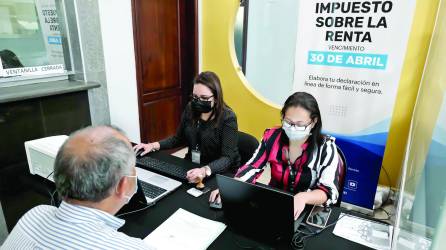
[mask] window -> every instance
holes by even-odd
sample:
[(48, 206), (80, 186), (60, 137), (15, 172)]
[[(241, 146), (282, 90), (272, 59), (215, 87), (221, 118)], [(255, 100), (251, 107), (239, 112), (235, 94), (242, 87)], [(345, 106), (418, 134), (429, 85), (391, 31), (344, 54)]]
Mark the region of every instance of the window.
[(71, 71), (71, 67), (69, 39), (64, 35), (68, 29), (65, 21), (63, 7), (60, 0), (1, 0), (0, 5), (0, 86), (8, 82), (51, 77), (67, 78)]

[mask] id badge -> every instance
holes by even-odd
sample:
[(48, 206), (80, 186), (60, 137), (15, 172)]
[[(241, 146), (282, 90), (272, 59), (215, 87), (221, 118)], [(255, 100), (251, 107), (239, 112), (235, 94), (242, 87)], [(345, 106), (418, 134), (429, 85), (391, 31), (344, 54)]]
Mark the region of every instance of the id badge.
[(192, 150), (191, 154), (192, 158), (192, 162), (197, 163), (195, 164), (200, 164), (200, 158), (201, 154), (200, 151), (196, 150)]

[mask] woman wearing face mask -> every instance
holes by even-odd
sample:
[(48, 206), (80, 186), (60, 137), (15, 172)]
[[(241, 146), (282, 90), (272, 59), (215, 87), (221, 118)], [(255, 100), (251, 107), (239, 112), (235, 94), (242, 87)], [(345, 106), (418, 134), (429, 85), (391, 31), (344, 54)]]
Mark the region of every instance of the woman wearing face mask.
[(225, 104), (219, 78), (214, 72), (207, 71), (199, 74), (194, 80), (193, 92), (190, 103), (186, 107), (182, 115), (180, 124), (175, 135), (163, 140), (146, 144), (139, 144), (134, 147), (135, 152), (142, 148), (144, 149), (143, 155), (151, 151), (174, 148), (184, 145), (188, 147), (188, 151), (185, 158), (203, 166), (188, 171), (186, 176), (189, 182), (197, 183), (200, 179), (209, 176), (214, 173), (220, 173), (225, 171), (231, 166), (239, 166), (240, 157), (238, 151), (237, 145), (238, 141), (238, 127), (235, 113)]
[[(338, 164), (339, 158), (335, 143), (335, 138), (321, 134), (322, 122), (319, 108), (316, 99), (310, 94), (303, 92), (296, 92), (287, 99), (281, 111), (282, 126), (265, 130), (261, 144), (251, 159), (237, 171), (235, 177), (246, 182), (255, 183), (268, 162), (271, 168), (271, 179), (268, 185), (290, 192), (294, 194), (294, 215), (296, 220), (307, 204), (323, 204), (328, 205), (336, 203), (339, 196), (339, 179)], [(210, 201), (219, 200), (218, 190), (211, 192)]]

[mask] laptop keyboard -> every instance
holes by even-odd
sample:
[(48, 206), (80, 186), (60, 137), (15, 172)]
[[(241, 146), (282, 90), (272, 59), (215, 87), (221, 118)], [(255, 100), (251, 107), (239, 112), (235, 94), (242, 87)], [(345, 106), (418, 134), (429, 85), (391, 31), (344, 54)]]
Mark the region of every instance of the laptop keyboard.
[(179, 166), (162, 161), (154, 158), (148, 157), (141, 157), (143, 158), (138, 158), (136, 159), (136, 163), (150, 170), (163, 174), (177, 178), (183, 181), (187, 181), (186, 177), (187, 171), (186, 169)]
[(154, 185), (148, 183), (143, 181), (140, 181), (143, 192), (145, 196), (150, 198), (153, 199), (154, 199), (160, 195), (167, 191), (167, 190), (164, 189)]

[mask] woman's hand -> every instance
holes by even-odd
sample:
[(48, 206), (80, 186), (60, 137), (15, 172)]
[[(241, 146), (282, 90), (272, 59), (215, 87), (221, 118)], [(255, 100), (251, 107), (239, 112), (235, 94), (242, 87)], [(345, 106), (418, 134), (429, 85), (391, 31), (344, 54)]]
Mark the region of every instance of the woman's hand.
[(305, 208), (306, 202), (305, 193), (303, 192), (299, 193), (297, 193), (294, 197), (294, 219), (296, 220)]
[(160, 144), (157, 142), (153, 142), (155, 143), (150, 143), (146, 144), (142, 143), (139, 144), (134, 146), (133, 149), (136, 152), (140, 150), (141, 149), (143, 149), (143, 152), (139, 155), (142, 156), (150, 152), (155, 151), (160, 149)]
[(217, 203), (221, 203), (221, 199), (219, 193), (219, 189), (215, 189), (217, 190), (212, 191), (209, 198), (209, 202), (212, 202), (216, 201)]
[(196, 183), (200, 182), (204, 177), (205, 179), (206, 174), (206, 170), (203, 166), (202, 168), (195, 168), (188, 171), (186, 176), (187, 180), (191, 183)]

